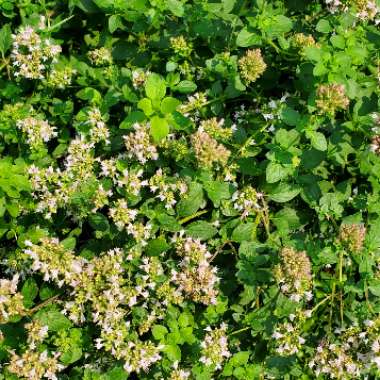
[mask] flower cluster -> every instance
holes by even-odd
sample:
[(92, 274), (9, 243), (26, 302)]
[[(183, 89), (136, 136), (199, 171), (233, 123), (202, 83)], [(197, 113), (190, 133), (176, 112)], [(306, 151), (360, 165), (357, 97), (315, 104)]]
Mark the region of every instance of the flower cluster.
[(61, 47), (52, 43), (51, 40), (41, 37), (32, 27), (28, 26), (26, 27), (21, 27), (17, 35), (13, 35), (13, 47), (11, 56), (15, 70), (15, 76), (20, 76), (29, 79), (44, 79), (47, 71), (50, 64), (56, 62), (57, 58), (61, 51)]
[(124, 320), (127, 314), (124, 305), (133, 305), (136, 301), (137, 295), (147, 299), (149, 294), (140, 284), (134, 291), (125, 285), (126, 281), (123, 277), (124, 271), (122, 266), (124, 255), (121, 249), (115, 248), (89, 261), (74, 254), (74, 252), (67, 249), (55, 238), (43, 238), (40, 245), (35, 245), (30, 242), (26, 242), (28, 248), (24, 251), (32, 260), (32, 270), (41, 272), (45, 281), (53, 280), (60, 286), (66, 285), (72, 288), (73, 301), (66, 301), (64, 311), (74, 323), (82, 323), (86, 321), (85, 312), (87, 302), (91, 305), (93, 322), (101, 327), (101, 336), (97, 341), (97, 348), (104, 348), (112, 353), (117, 358), (125, 361), (124, 368), (129, 372), (142, 370), (147, 371), (151, 364), (160, 359), (159, 348), (148, 342), (141, 342), (131, 339), (128, 329), (129, 323)]
[(181, 180), (170, 181), (170, 179), (163, 173), (162, 169), (158, 169), (155, 174), (149, 180), (149, 188), (152, 193), (157, 194), (156, 196), (160, 201), (165, 203), (165, 208), (169, 209), (174, 207), (177, 202), (175, 194), (178, 192), (180, 196), (187, 192), (187, 186), (185, 182)]
[(104, 66), (112, 64), (113, 61), (111, 52), (108, 48), (102, 47), (101, 48), (93, 50), (88, 52), (88, 56), (92, 63), (97, 66)]
[(209, 326), (204, 330), (207, 332), (205, 338), (201, 344), (202, 350), (202, 355), (200, 361), (207, 366), (211, 366), (216, 369), (221, 369), (223, 361), (231, 356), (228, 345), (228, 340), (226, 335), (227, 325), (223, 322), (220, 327), (213, 329)]
[(276, 266), (274, 273), (276, 279), (281, 286), (281, 291), (286, 294), (290, 294), (291, 299), (298, 302), (305, 296), (308, 301), (312, 295), (310, 291), (312, 285), (311, 264), (309, 259), (305, 251), (299, 252), (291, 247), (284, 247), (280, 252), (280, 264)]
[(54, 353), (50, 356), (47, 350), (41, 352), (34, 350), (27, 350), (21, 356), (12, 351), (10, 363), (7, 368), (10, 372), (23, 379), (34, 380), (39, 380), (44, 378), (50, 380), (58, 380), (57, 374), (62, 371), (65, 367), (59, 363), (58, 359), (60, 355), (59, 353)]
[(335, 332), (335, 341), (332, 342), (325, 339), (317, 347), (315, 356), (309, 363), (309, 367), (312, 368), (317, 376), (323, 375), (330, 378), (347, 379), (356, 379), (372, 373), (377, 373), (380, 369), (380, 343), (379, 339), (380, 323), (379, 318), (372, 320), (366, 320), (363, 327), (353, 326), (346, 329), (337, 329)]
[(326, 3), (331, 13), (335, 13), (339, 11), (346, 12), (351, 11), (351, 13), (361, 20), (373, 20), (377, 25), (380, 21), (377, 17), (380, 12), (380, 9), (376, 1), (372, 0), (325, 0)]
[(28, 346), (25, 352), (20, 355), (13, 351), (11, 353), (11, 357), (10, 362), (7, 368), (9, 372), (14, 374), (20, 378), (24, 378), (30, 380), (39, 380), (45, 378), (51, 380), (57, 380), (57, 374), (66, 367), (57, 361), (61, 353), (57, 352), (49, 353), (46, 349), (42, 350), (39, 349), (44, 340), (48, 335), (48, 327), (43, 325), (37, 320), (25, 325), (27, 332), (27, 342)]
[(276, 348), (276, 352), (282, 356), (286, 356), (293, 355), (300, 351), (301, 347), (305, 343), (305, 339), (301, 336), (297, 325), (290, 322), (286, 322), (277, 326), (277, 327), (272, 336), (275, 341)]
[(173, 366), (174, 368), (170, 375), (169, 380), (186, 380), (190, 379), (191, 374), (190, 372), (179, 368), (178, 366), (178, 362), (175, 362)]
[(258, 192), (251, 186), (247, 186), (242, 189), (236, 191), (232, 196), (231, 201), (232, 199), (234, 209), (241, 213), (241, 218), (245, 218), (251, 215), (255, 215), (258, 212), (262, 211), (263, 207), (262, 203), (263, 195), (262, 193)]
[(178, 236), (174, 238), (176, 245), (177, 254), (183, 258), (180, 264), (180, 271), (172, 270), (172, 280), (179, 288), (179, 290), (196, 302), (200, 302), (207, 305), (216, 303), (216, 298), (218, 291), (216, 287), (219, 281), (216, 275), (217, 269), (209, 264), (209, 259), (212, 257), (205, 244), (203, 244), (198, 240)]
[(19, 275), (15, 274), (12, 279), (13, 280), (0, 279), (0, 324), (6, 323), (11, 317), (23, 314), (25, 310), (23, 302), (23, 297), (21, 293), (17, 292), (17, 287), (19, 280)]
[(57, 136), (56, 128), (50, 125), (47, 121), (43, 120), (33, 117), (29, 117), (17, 121), (17, 126), (21, 131), (27, 135), (27, 142), (32, 148), (37, 149), (42, 146), (53, 138)]
[(145, 71), (142, 69), (137, 69), (132, 72), (132, 83), (134, 88), (136, 89), (144, 85), (144, 84), (146, 80), (150, 74), (150, 71)]
[(242, 77), (248, 84), (254, 82), (263, 74), (267, 67), (267, 66), (262, 56), (260, 48), (246, 51), (246, 55), (239, 59), (239, 64), (240, 74)]
[(326, 85), (320, 85), (317, 89), (316, 93), (317, 97), (316, 100), (316, 104), (318, 108), (321, 113), (325, 113), (329, 115), (333, 115), (339, 110), (344, 110), (348, 108), (349, 104), (349, 100), (345, 93), (345, 89), (344, 85), (340, 84), (328, 84)]
[(149, 160), (158, 160), (158, 154), (156, 146), (152, 144), (149, 132), (150, 127), (149, 124), (140, 124), (136, 123), (133, 126), (134, 130), (135, 131), (131, 133), (124, 137), (125, 146), (127, 150), (128, 157), (137, 159), (141, 164), (145, 164)]
[(339, 235), (338, 239), (341, 244), (346, 247), (352, 252), (360, 252), (363, 248), (363, 246), (366, 234), (366, 229), (364, 225), (359, 223), (360, 224), (343, 224), (340, 226)]
[(198, 115), (200, 110), (207, 104), (207, 98), (205, 93), (196, 92), (195, 94), (188, 96), (188, 102), (184, 103), (179, 107), (179, 111), (183, 113), (187, 117), (191, 112), (195, 112), (196, 115)]
[(377, 2), (373, 0), (351, 0), (350, 5), (355, 9), (356, 13), (356, 17), (357, 17), (362, 20), (375, 20), (375, 21), (377, 25), (380, 21), (377, 17), (379, 15), (380, 11), (380, 7), (379, 7)]
[(380, 155), (380, 135), (376, 135), (372, 137), (370, 147), (370, 151), (371, 151), (377, 155)]
[(211, 137), (215, 139), (219, 139), (228, 141), (231, 137), (236, 128), (235, 124), (233, 127), (229, 128), (224, 128), (224, 119), (220, 119), (219, 122), (216, 117), (209, 119), (200, 121), (200, 125), (199, 130), (208, 133)]
[(28, 343), (30, 348), (33, 349), (37, 348), (38, 344), (43, 342), (44, 340), (48, 335), (48, 326), (44, 325), (38, 320), (33, 320), (33, 321), (29, 323), (24, 326), (25, 328), (28, 332), (27, 343)]
[(105, 123), (105, 121), (99, 109), (94, 107), (88, 111), (88, 123), (91, 127), (90, 132), (90, 141), (93, 143), (97, 143), (103, 140), (106, 144), (110, 144), (109, 137), (110, 135)]
[(211, 168), (215, 165), (222, 167), (226, 165), (231, 153), (224, 145), (220, 144), (213, 138), (207, 133), (203, 131), (198, 129), (191, 137), (191, 141), (198, 164), (200, 167), (204, 167)]
[[(45, 217), (48, 218), (60, 208), (71, 204), (76, 193), (85, 190), (93, 194), (99, 187), (92, 184), (95, 177), (94, 171), (96, 159), (93, 156), (93, 143), (88, 143), (82, 136), (72, 140), (68, 148), (68, 154), (64, 162), (65, 168), (64, 170), (50, 166), (47, 168), (39, 168), (35, 165), (31, 165), (28, 171), (33, 190), (34, 197), (38, 199), (37, 211), (45, 213)], [(96, 208), (100, 208), (99, 203)]]
[(171, 37), (170, 40), (170, 44), (175, 53), (181, 56), (186, 57), (190, 55), (192, 51), (192, 44), (187, 42), (185, 38), (183, 36), (179, 36), (177, 37)]
[(316, 42), (312, 35), (306, 35), (302, 33), (296, 33), (293, 37), (292, 39), (292, 43), (296, 48), (301, 50), (301, 51), (306, 47), (319, 46)]
[(67, 87), (71, 85), (73, 76), (76, 74), (76, 70), (75, 70), (68, 66), (61, 69), (55, 68), (52, 69), (49, 74), (46, 80), (47, 86), (55, 88), (64, 89)]

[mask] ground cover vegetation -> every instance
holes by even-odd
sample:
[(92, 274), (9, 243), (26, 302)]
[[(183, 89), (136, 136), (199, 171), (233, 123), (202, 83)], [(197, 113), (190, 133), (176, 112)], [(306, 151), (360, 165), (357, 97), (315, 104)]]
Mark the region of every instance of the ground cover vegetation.
[(339, 0), (309, 1), (287, 0), (40, 0), (0, 1), (0, 379), (101, 380), (151, 379), (165, 380), (258, 379), (380, 379), (380, 123), (379, 100), (380, 68), (380, 3), (373, 0)]

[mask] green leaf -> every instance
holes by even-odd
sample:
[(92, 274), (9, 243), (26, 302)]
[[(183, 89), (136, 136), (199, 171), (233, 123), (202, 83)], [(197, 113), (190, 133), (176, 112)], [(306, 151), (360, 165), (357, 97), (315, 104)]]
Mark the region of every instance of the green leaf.
[(285, 207), (285, 208), (276, 213), (272, 220), (274, 224), (280, 232), (287, 234), (289, 231), (293, 231), (302, 226), (302, 224), (296, 210), (291, 208)]
[(90, 87), (87, 87), (77, 92), (76, 95), (79, 98), (83, 100), (86, 100), (96, 104), (100, 104), (102, 100), (102, 96), (100, 92), (99, 91), (95, 89)]
[(160, 75), (153, 73), (151, 73), (148, 77), (145, 83), (145, 90), (147, 97), (153, 100), (158, 100), (163, 99), (166, 93), (166, 85), (165, 81)]
[(300, 193), (301, 189), (299, 186), (285, 183), (280, 183), (268, 193), (270, 199), (276, 202), (281, 203), (287, 202), (291, 200), (297, 196)]
[(119, 127), (121, 129), (129, 129), (136, 123), (140, 123), (144, 121), (145, 119), (145, 115), (143, 112), (139, 111), (133, 111), (122, 121)]
[(5, 24), (0, 30), (0, 51), (4, 56), (12, 44), (12, 38), (10, 24)]
[(194, 92), (197, 88), (196, 84), (194, 82), (187, 80), (183, 80), (185, 81), (182, 81), (175, 86), (174, 89), (175, 90), (181, 93), (190, 93)]
[(184, 14), (184, 7), (180, 0), (166, 0), (166, 4), (168, 8), (174, 15), (178, 17), (182, 17)]
[(333, 35), (330, 39), (331, 42), (333, 46), (342, 49), (344, 49), (346, 45), (346, 41), (344, 37), (340, 35)]
[(23, 295), (25, 307), (30, 308), (33, 304), (33, 300), (37, 297), (39, 290), (38, 286), (35, 280), (31, 277), (27, 279), (23, 285), (21, 290), (21, 294)]
[(296, 126), (297, 124), (300, 120), (300, 116), (299, 112), (290, 107), (285, 107), (282, 111), (281, 117), (285, 124), (289, 125), (290, 126)]
[(273, 38), (288, 32), (292, 30), (293, 26), (293, 24), (292, 20), (287, 17), (283, 15), (278, 15), (266, 20), (266, 22), (262, 24), (262, 29), (268, 36)]
[(310, 137), (312, 147), (320, 151), (326, 151), (327, 149), (327, 141), (323, 133), (315, 131), (309, 131), (308, 134), (309, 139)]
[(168, 215), (164, 213), (162, 213), (157, 215), (157, 220), (159, 221), (161, 228), (162, 229), (167, 231), (176, 232), (180, 230), (181, 230), (181, 226), (173, 216)]
[(197, 212), (199, 208), (203, 205), (204, 201), (202, 186), (201, 184), (195, 182), (191, 182), (189, 186), (189, 190), (186, 197), (183, 197), (177, 206), (177, 211), (180, 217), (184, 217), (189, 216)]
[[(148, 256), (158, 256), (163, 252), (164, 252), (170, 248), (170, 245), (166, 242), (165, 238), (161, 236), (161, 237), (149, 241), (146, 247), (146, 252)], [(180, 229), (180, 224), (179, 227)]]
[(229, 184), (225, 182), (215, 181), (208, 181), (204, 183), (204, 188), (207, 192), (207, 196), (210, 198), (216, 208), (220, 206), (220, 202), (224, 199), (229, 199), (231, 196), (230, 186)]
[(153, 337), (157, 340), (162, 340), (168, 332), (167, 328), (165, 326), (161, 325), (154, 325), (152, 329), (152, 333)]
[(166, 97), (162, 100), (161, 105), (161, 112), (165, 114), (169, 114), (175, 111), (176, 111), (177, 107), (182, 103), (180, 101), (172, 97)]
[(243, 223), (239, 225), (233, 230), (232, 235), (231, 237), (232, 241), (238, 242), (249, 241), (254, 237), (255, 227), (254, 223), (250, 222), (246, 222), (248, 223)]
[(268, 183), (274, 183), (279, 181), (282, 179), (286, 178), (288, 175), (288, 171), (281, 164), (273, 162), (270, 162), (267, 167), (266, 170), (266, 179)]
[(328, 33), (332, 31), (332, 28), (328, 20), (324, 19), (320, 19), (316, 26), (316, 30), (319, 32), (324, 33)]
[(313, 75), (317, 77), (320, 76), (322, 76), (328, 72), (328, 69), (326, 67), (322, 62), (318, 62), (314, 68), (313, 71)]
[(159, 116), (154, 116), (150, 121), (150, 133), (152, 136), (155, 142), (159, 142), (163, 139), (168, 135), (170, 129), (169, 128), (168, 122), (163, 118), (157, 117)]
[(74, 345), (75, 346), (70, 346), (70, 349), (67, 351), (63, 352), (61, 356), (60, 355), (60, 360), (64, 365), (68, 365), (73, 363), (79, 360), (82, 356), (82, 348)]
[(61, 241), (61, 243), (64, 247), (65, 249), (70, 250), (74, 249), (76, 245), (76, 241), (75, 237), (69, 237)]
[(169, 360), (173, 362), (182, 360), (181, 359), (181, 352), (180, 348), (176, 345), (172, 344), (165, 346), (164, 351), (166, 354)]
[(196, 221), (187, 226), (186, 231), (188, 235), (202, 240), (206, 240), (211, 238), (217, 234), (217, 230), (211, 223), (204, 221)]
[(112, 369), (108, 371), (107, 371), (105, 380), (127, 380), (129, 376), (127, 372), (121, 366), (117, 366)]
[(137, 103), (138, 108), (142, 110), (146, 116), (149, 116), (153, 114), (153, 109), (151, 100), (147, 98), (143, 98)]
[(110, 33), (114, 33), (118, 28), (122, 29), (124, 28), (123, 21), (122, 17), (119, 15), (111, 15), (109, 19), (108, 20), (108, 25)]
[(97, 214), (91, 214), (89, 218), (89, 223), (91, 227), (95, 230), (100, 231), (105, 231), (109, 230), (110, 226), (109, 222), (107, 217), (100, 213), (95, 213)]
[(258, 35), (254, 33), (249, 32), (247, 28), (245, 26), (238, 34), (236, 40), (236, 45), (240, 47), (249, 47), (253, 45), (261, 45), (261, 37)]
[(99, 8), (106, 12), (111, 12), (114, 8), (114, 0), (92, 0)]
[(39, 320), (43, 325), (47, 325), (50, 331), (54, 331), (67, 330), (72, 326), (72, 322), (59, 311), (57, 310), (48, 310), (42, 309), (35, 314), (35, 319)]

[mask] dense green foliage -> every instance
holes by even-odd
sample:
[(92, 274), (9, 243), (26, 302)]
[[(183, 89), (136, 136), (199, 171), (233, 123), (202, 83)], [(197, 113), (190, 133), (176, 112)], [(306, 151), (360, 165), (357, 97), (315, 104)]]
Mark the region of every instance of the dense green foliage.
[(132, 379), (206, 380), (217, 379), (380, 379), (380, 112), (379, 108), (380, 60), (380, 1), (368, 0), (69, 0), (62, 1), (0, 0), (0, 380), (27, 379), (119, 380)]

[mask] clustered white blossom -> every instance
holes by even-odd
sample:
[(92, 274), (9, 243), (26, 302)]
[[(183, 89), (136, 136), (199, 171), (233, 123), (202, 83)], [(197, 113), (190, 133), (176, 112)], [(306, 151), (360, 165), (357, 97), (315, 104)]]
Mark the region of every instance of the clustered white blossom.
[(128, 157), (137, 159), (141, 164), (145, 164), (149, 160), (158, 160), (158, 154), (156, 146), (152, 144), (149, 132), (150, 127), (149, 124), (140, 124), (136, 123), (133, 125), (134, 131), (126, 136), (124, 136), (124, 140), (127, 151)]
[(191, 374), (190, 371), (184, 370), (185, 369), (180, 369), (178, 365), (178, 361), (176, 361), (173, 365), (173, 370), (170, 375), (169, 380), (185, 380), (190, 379)]
[[(217, 292), (216, 286), (218, 279), (215, 275), (216, 269), (212, 268), (206, 260), (211, 257), (205, 245), (190, 238), (184, 239), (175, 235), (177, 251), (183, 258), (178, 271), (166, 274), (158, 257), (141, 257), (131, 249), (127, 257), (122, 249), (115, 248), (89, 259), (76, 255), (74, 251), (65, 247), (57, 238), (46, 237), (41, 239), (38, 245), (26, 240), (24, 252), (31, 260), (31, 269), (41, 274), (44, 281), (53, 281), (60, 287), (71, 287), (70, 298), (63, 303), (64, 307), (63, 313), (76, 324), (82, 324), (89, 318), (100, 327), (100, 336), (95, 339), (95, 348), (109, 351), (116, 359), (124, 361), (124, 369), (129, 372), (147, 372), (152, 364), (160, 360), (163, 347), (146, 340), (141, 341), (130, 328), (131, 322), (128, 318), (131, 309), (137, 304), (147, 311), (147, 315), (134, 330), (141, 335), (149, 331), (155, 322), (164, 317), (168, 303), (181, 304), (186, 297), (205, 304), (215, 303)], [(229, 355), (225, 334), (226, 325), (218, 329), (209, 331), (202, 346), (205, 363), (219, 369), (223, 359)], [(47, 330), (42, 326), (34, 324), (29, 327), (33, 334), (33, 341), (37, 342), (46, 336)], [(140, 263), (133, 273), (126, 270), (125, 263), (136, 258)], [(175, 368), (172, 374), (173, 379), (187, 378), (187, 371)], [(212, 352), (210, 344), (212, 339), (216, 341)], [(184, 272), (184, 277), (175, 275)]]
[(233, 203), (233, 208), (240, 212), (241, 212), (241, 218), (245, 218), (251, 215), (255, 215), (258, 212), (262, 211), (263, 207), (260, 203), (263, 198), (263, 194), (261, 192), (257, 192), (252, 186), (247, 186), (242, 189), (235, 191), (231, 199)]
[(353, 326), (346, 329), (335, 329), (335, 338), (332, 342), (326, 339), (321, 342), (317, 348), (315, 356), (309, 363), (309, 367), (312, 368), (317, 376), (323, 375), (333, 379), (357, 379), (364, 375), (379, 371), (380, 369), (380, 318), (373, 320), (366, 320), (363, 327)]
[(58, 135), (56, 131), (56, 127), (51, 126), (47, 121), (31, 116), (17, 121), (17, 126), (21, 131), (27, 135), (26, 141), (31, 147), (36, 149), (42, 146), (47, 142)]
[(207, 366), (211, 366), (215, 369), (221, 369), (223, 361), (231, 356), (228, 345), (228, 339), (226, 333), (227, 329), (227, 325), (224, 323), (222, 323), (219, 328), (212, 329), (209, 325), (205, 330), (207, 332), (205, 337), (202, 343), (201, 342), (202, 354), (200, 361)]
[(97, 348), (105, 347), (106, 350), (111, 352), (117, 359), (125, 361), (124, 368), (129, 372), (142, 370), (147, 371), (150, 365), (160, 359), (159, 351), (162, 347), (156, 347), (150, 342), (133, 341), (128, 328), (129, 322), (125, 321), (128, 310), (125, 306), (132, 306), (139, 295), (145, 299), (150, 295), (141, 285), (132, 290), (125, 285), (124, 270), (122, 266), (124, 253), (121, 249), (115, 248), (89, 261), (79, 256), (75, 255), (73, 251), (67, 249), (55, 238), (42, 238), (40, 246), (27, 241), (25, 252), (32, 260), (32, 269), (43, 274), (44, 281), (54, 280), (60, 287), (65, 285), (71, 287), (73, 300), (65, 303), (64, 313), (76, 324), (85, 322), (85, 306), (88, 302), (91, 306), (93, 322), (101, 327), (101, 338), (97, 339)]
[(351, 0), (347, 1), (341, 0), (325, 0), (326, 5), (331, 13), (344, 12), (348, 12), (351, 8), (355, 16), (361, 20), (374, 20), (376, 25), (380, 22), (379, 13), (380, 13), (380, 9), (375, 0)]
[(183, 113), (185, 116), (189, 116), (191, 113), (195, 113), (195, 117), (196, 119), (199, 114), (199, 112), (202, 107), (206, 105), (207, 101), (207, 96), (203, 93), (198, 92), (194, 94), (189, 96), (188, 95), (188, 99), (187, 103), (182, 104), (179, 108), (179, 111)]
[(50, 87), (61, 89), (65, 89), (67, 87), (71, 85), (73, 76), (77, 73), (77, 71), (69, 66), (62, 68), (58, 68), (56, 67), (51, 70), (46, 80), (47, 85)]
[[(50, 218), (52, 214), (56, 213), (58, 209), (69, 204), (73, 196), (77, 191), (96, 178), (94, 173), (96, 160), (93, 155), (93, 150), (94, 144), (85, 140), (83, 135), (72, 140), (68, 148), (68, 152), (64, 164), (64, 170), (50, 166), (47, 168), (40, 168), (32, 164), (28, 171), (33, 191), (33, 196), (39, 201), (36, 208), (37, 212), (43, 212), (46, 218)], [(99, 204), (95, 207), (100, 208)]]
[(20, 378), (25, 378), (29, 380), (39, 380), (44, 378), (50, 380), (58, 380), (57, 373), (63, 370), (66, 367), (59, 362), (60, 353), (53, 353), (50, 356), (47, 350), (40, 352), (36, 350), (27, 350), (21, 355), (16, 354), (15, 352), (11, 352), (10, 364), (7, 367), (10, 372), (16, 375)]
[(305, 339), (301, 335), (301, 327), (304, 320), (312, 316), (311, 310), (305, 310), (307, 311), (301, 310), (297, 310), (297, 314), (290, 314), (288, 320), (277, 325), (272, 335), (273, 341), (272, 343), (275, 348), (275, 351), (282, 356), (288, 356), (296, 354), (301, 350), (302, 346), (305, 342)]
[(19, 280), (19, 275), (15, 274), (11, 280), (5, 279), (0, 279), (0, 324), (7, 323), (12, 316), (16, 316), (22, 314), (25, 310), (23, 303), (23, 298), (22, 294), (17, 291), (17, 287)]
[(94, 65), (99, 66), (108, 65), (112, 64), (113, 59), (112, 58), (111, 50), (105, 47), (102, 47), (88, 52), (88, 56)]
[(109, 140), (110, 134), (108, 128), (107, 128), (103, 117), (99, 109), (95, 107), (88, 111), (88, 123), (91, 127), (90, 132), (90, 138), (91, 142), (96, 143), (103, 141), (107, 144), (111, 143)]
[(353, 326), (346, 329), (336, 329), (335, 332), (336, 341), (331, 342), (326, 340), (322, 341), (317, 348), (315, 356), (309, 363), (309, 367), (312, 368), (317, 376), (322, 375), (332, 379), (336, 378), (341, 379), (356, 379), (366, 374), (380, 371), (380, 341), (379, 337), (380, 327), (380, 319), (364, 321), (363, 327)]
[(132, 84), (135, 89), (139, 88), (139, 87), (143, 86), (146, 80), (150, 74), (150, 71), (148, 70), (144, 71), (143, 69), (137, 69), (133, 71), (132, 72)]
[(13, 46), (11, 56), (15, 70), (15, 76), (20, 76), (29, 79), (44, 79), (51, 63), (56, 62), (61, 50), (60, 46), (52, 43), (50, 39), (42, 37), (30, 26), (21, 27), (18, 33), (12, 36), (13, 38)]
[(300, 252), (291, 247), (283, 247), (280, 252), (280, 262), (274, 269), (274, 276), (279, 284), (280, 286), (281, 292), (289, 296), (292, 301), (299, 302), (303, 299), (310, 301), (314, 295), (311, 290), (312, 286), (312, 272), (310, 259), (305, 251)]
[(196, 302), (201, 302), (207, 305), (216, 303), (216, 297), (218, 293), (216, 286), (220, 279), (216, 276), (217, 268), (210, 265), (209, 261), (212, 256), (208, 250), (206, 245), (195, 239), (191, 238), (184, 238), (180, 236), (173, 237), (177, 247), (177, 254), (183, 258), (180, 264), (180, 271), (172, 269), (172, 281), (179, 286), (179, 290)]
[(156, 196), (160, 201), (165, 203), (165, 208), (168, 209), (173, 208), (177, 202), (175, 195), (176, 191), (181, 195), (185, 194), (188, 189), (186, 184), (184, 181), (178, 180), (171, 181), (163, 172), (161, 168), (156, 171), (156, 173), (149, 180), (149, 188), (152, 193), (157, 194)]
[(37, 320), (35, 320), (30, 323), (26, 324), (25, 327), (28, 333), (27, 338), (27, 349), (19, 356), (15, 351), (11, 351), (11, 356), (9, 364), (7, 368), (10, 372), (16, 375), (20, 378), (24, 378), (30, 380), (38, 380), (43, 379), (54, 380), (58, 379), (57, 374), (66, 367), (58, 361), (60, 354), (59, 352), (55, 352), (49, 353), (46, 349), (42, 350), (38, 349), (40, 345), (48, 335), (48, 327), (42, 324)]

